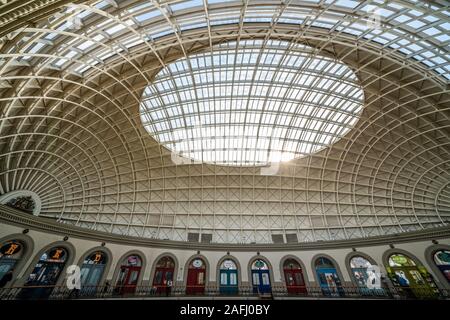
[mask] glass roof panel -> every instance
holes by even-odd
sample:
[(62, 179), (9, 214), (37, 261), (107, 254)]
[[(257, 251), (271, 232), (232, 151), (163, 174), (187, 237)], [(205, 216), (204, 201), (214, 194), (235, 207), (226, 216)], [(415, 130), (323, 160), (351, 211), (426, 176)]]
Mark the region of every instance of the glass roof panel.
[(192, 55), (169, 64), (156, 75), (155, 81), (145, 89), (140, 107), (141, 119), (146, 129), (156, 140), (179, 156), (198, 161), (223, 165), (266, 165), (272, 162), (286, 161), (315, 152), (335, 142), (347, 133), (359, 117), (362, 107), (364, 95), (358, 79), (351, 69), (341, 62), (319, 54), (311, 47), (279, 41), (257, 42), (249, 40), (237, 43), (231, 42), (215, 46), (212, 51)]
[[(165, 21), (158, 4), (152, 1), (145, 2), (136, 0), (119, 10), (117, 16), (121, 22), (106, 15), (96, 21), (96, 29), (101, 28), (109, 36), (102, 40), (104, 44), (112, 38), (126, 48), (132, 47), (123, 43), (130, 42), (125, 35), (125, 28), (136, 22), (141, 26), (145, 25), (145, 30), (138, 30), (142, 34), (146, 34), (150, 41), (178, 31), (185, 31), (205, 27), (212, 27), (220, 25), (256, 22), (306, 24), (313, 27), (324, 28), (354, 36), (360, 40), (372, 41), (399, 54), (403, 54), (415, 61), (420, 61), (420, 66), (432, 70), (443, 77), (444, 81), (450, 80), (450, 74), (446, 71), (450, 61), (447, 55), (450, 38), (449, 31), (450, 27), (449, 14), (445, 7), (429, 6), (417, 1), (369, 1), (335, 0), (325, 1), (327, 8), (323, 12), (316, 7), (320, 1), (308, 1), (308, 5), (304, 6), (304, 1), (291, 1), (282, 11), (279, 4), (271, 3), (266, 5), (247, 3), (244, 10), (238, 6), (239, 2), (232, 1), (235, 5), (231, 6), (229, 1), (221, 0), (207, 1), (207, 11), (202, 0), (168, 1), (162, 5), (161, 9), (172, 8), (168, 11), (171, 22)], [(59, 19), (49, 19), (48, 34), (42, 34), (43, 38), (50, 39), (58, 35), (50, 31), (59, 31), (72, 32), (77, 30), (69, 22), (76, 18), (97, 18), (103, 15), (72, 3), (65, 12), (69, 19), (63, 22)], [(426, 59), (421, 59), (416, 50), (406, 44), (415, 44), (433, 51), (435, 56), (440, 56), (446, 61), (441, 67)], [(108, 11), (114, 3), (109, 1), (95, 1), (87, 7)], [(84, 36), (93, 37), (98, 33), (92, 29)], [(84, 38), (72, 47), (83, 47)], [(88, 51), (101, 49), (97, 44), (90, 47)], [(32, 53), (39, 53), (46, 49), (42, 47)], [(90, 69), (76, 65), (74, 69)], [(407, 41), (399, 48), (402, 40)], [(186, 9), (191, 13), (186, 16)]]

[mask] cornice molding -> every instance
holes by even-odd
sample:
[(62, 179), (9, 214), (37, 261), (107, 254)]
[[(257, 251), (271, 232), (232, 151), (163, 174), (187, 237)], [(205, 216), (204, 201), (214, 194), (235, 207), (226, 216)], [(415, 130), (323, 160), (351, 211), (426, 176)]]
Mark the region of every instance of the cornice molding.
[(327, 249), (348, 248), (395, 244), (408, 242), (430, 240), (442, 238), (450, 238), (450, 226), (426, 229), (418, 231), (382, 236), (344, 240), (329, 241), (305, 243), (265, 244), (238, 244), (198, 243), (164, 240), (156, 240), (152, 239), (118, 235), (110, 233), (95, 231), (62, 223), (59, 223), (48, 218), (36, 217), (8, 207), (4, 205), (0, 205), (0, 222), (6, 224), (13, 225), (43, 232), (47, 232), (88, 240), (144, 247), (195, 250), (222, 251), (296, 251)]

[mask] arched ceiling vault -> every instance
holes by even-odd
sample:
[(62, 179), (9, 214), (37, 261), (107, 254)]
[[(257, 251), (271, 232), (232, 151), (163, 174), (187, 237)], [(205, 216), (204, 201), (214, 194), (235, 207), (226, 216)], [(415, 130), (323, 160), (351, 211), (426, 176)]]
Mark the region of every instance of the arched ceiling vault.
[[(28, 1), (22, 3), (30, 9), (14, 22), (0, 17), (0, 194), (18, 190), (28, 190), (40, 195), (42, 206), (40, 216), (101, 231), (145, 237), (186, 241), (188, 233), (212, 234), (213, 242), (272, 242), (271, 235), (282, 234), (300, 242), (365, 237), (433, 227), (448, 223), (450, 212), (450, 99), (448, 87), (450, 72), (448, 4), (435, 2), (420, 4), (407, 1), (390, 1), (376, 7), (372, 1), (244, 1), (240, 2), (174, 1), (80, 1), (75, 5), (62, 1), (48, 1), (32, 10)], [(155, 141), (141, 125), (139, 105), (143, 91), (161, 69), (177, 59), (201, 52), (209, 52), (214, 45), (232, 41), (252, 41), (282, 40), (313, 47), (321, 54), (343, 61), (357, 74), (365, 96), (364, 109), (356, 126), (337, 143), (313, 155), (283, 163), (271, 170), (254, 167), (235, 167), (176, 162), (170, 152)], [(379, 9), (381, 26), (359, 28), (368, 26), (368, 9)], [(19, 1), (11, 1), (8, 8), (19, 5)]]

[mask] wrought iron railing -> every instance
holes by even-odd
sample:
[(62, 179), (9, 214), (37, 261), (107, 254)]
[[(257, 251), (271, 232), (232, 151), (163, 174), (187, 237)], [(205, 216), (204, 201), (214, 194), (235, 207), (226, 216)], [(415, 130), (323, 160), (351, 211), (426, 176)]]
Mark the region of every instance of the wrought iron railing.
[(0, 289), (0, 300), (32, 300), (47, 299), (52, 300), (75, 299), (95, 299), (165, 297), (233, 297), (269, 299), (286, 298), (330, 298), (337, 299), (341, 298), (360, 299), (450, 299), (450, 291), (445, 289), (412, 287), (371, 289), (353, 286), (337, 287), (303, 286), (286, 288), (286, 286), (273, 286), (269, 292), (262, 293), (258, 292), (257, 287), (249, 286), (240, 286), (233, 290), (224, 290), (215, 284), (214, 285), (200, 286), (191, 292), (184, 286), (161, 287), (149, 286), (85, 286), (78, 290), (72, 290), (64, 286), (31, 286), (4, 288)]

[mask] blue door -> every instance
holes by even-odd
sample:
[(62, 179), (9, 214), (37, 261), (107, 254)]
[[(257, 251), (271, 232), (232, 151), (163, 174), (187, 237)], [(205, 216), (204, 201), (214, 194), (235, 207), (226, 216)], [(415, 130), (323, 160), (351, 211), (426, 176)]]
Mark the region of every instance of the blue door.
[(317, 274), (323, 294), (327, 296), (342, 296), (344, 292), (339, 278), (337, 272), (335, 268), (317, 268), (316, 270)]
[(226, 295), (234, 295), (238, 294), (238, 293), (237, 270), (221, 269), (220, 272), (220, 293)]
[(258, 293), (269, 293), (271, 292), (271, 288), (269, 270), (252, 270), (252, 274), (253, 292), (257, 294)]

